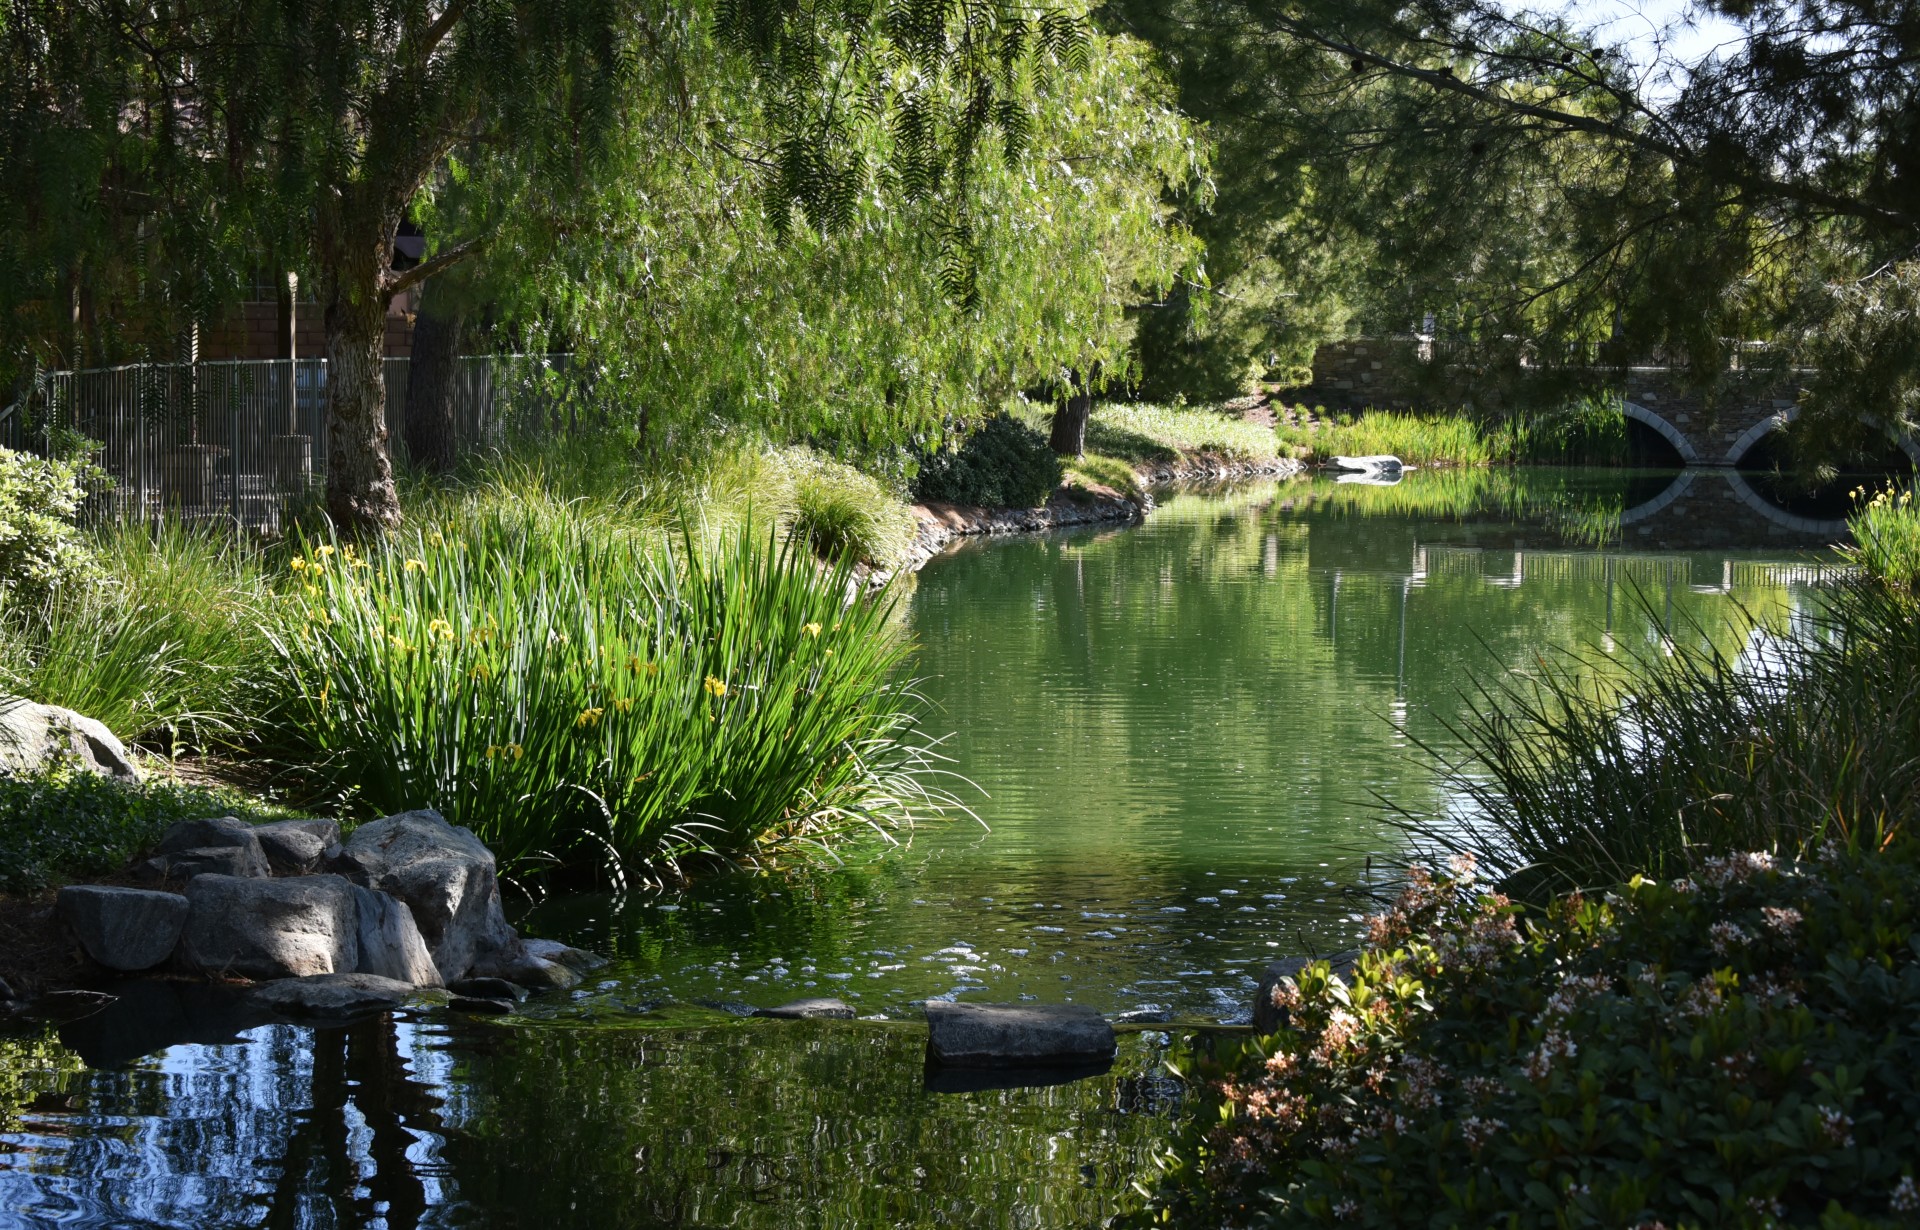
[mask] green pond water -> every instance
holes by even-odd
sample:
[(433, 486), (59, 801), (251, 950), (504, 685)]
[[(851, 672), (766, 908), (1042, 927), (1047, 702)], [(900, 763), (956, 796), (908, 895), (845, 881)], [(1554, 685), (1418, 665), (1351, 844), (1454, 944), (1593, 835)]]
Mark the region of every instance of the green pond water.
[[(1405, 847), (1381, 802), (1467, 824), (1414, 745), (1444, 746), (1473, 680), (1501, 681), (1561, 648), (1590, 647), (1596, 672), (1627, 656), (1710, 639), (1729, 652), (1764, 656), (1768, 637), (1735, 621), (1804, 621), (1829, 560), (1776, 550), (1675, 554), (1593, 547), (1671, 477), (1564, 471), (1412, 474), (1396, 488), (1306, 479), (1167, 493), (1146, 525), (970, 542), (927, 565), (905, 602), (922, 688), (980, 817), (920, 828), (901, 849), (853, 848), (840, 863), (769, 876), (713, 877), (681, 892), (552, 898), (519, 919), (525, 930), (598, 950), (613, 960), (580, 989), (496, 1019), (425, 1010), (330, 1031), (251, 1022), (219, 996), (142, 986), (90, 1016), (0, 1034), (0, 1226), (1096, 1226), (1125, 1206), (1181, 1100), (1161, 1066), (1168, 1033), (1127, 1032), (1111, 1073), (1055, 1086), (946, 1092), (928, 1086), (916, 1003), (929, 997), (1080, 1002), (1114, 1014), (1147, 1009), (1189, 1020), (1244, 1020), (1258, 972), (1273, 957), (1349, 947)], [(830, 993), (877, 1020), (803, 1023), (741, 1019), (743, 1008)]]

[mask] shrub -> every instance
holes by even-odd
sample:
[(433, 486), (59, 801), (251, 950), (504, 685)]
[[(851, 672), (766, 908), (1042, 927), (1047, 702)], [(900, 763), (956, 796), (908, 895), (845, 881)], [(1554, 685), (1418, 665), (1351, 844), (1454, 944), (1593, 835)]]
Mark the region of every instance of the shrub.
[(823, 559), (836, 560), (845, 555), (884, 567), (900, 565), (912, 543), (915, 525), (911, 512), (880, 481), (852, 467), (804, 450), (789, 450), (780, 456), (791, 487), (790, 533), (806, 543)]
[(256, 821), (284, 818), (292, 813), (229, 789), (194, 786), (160, 779), (131, 785), (84, 770), (58, 766), (43, 772), (0, 778), (0, 891), (20, 894), (78, 878), (115, 872), (134, 855), (151, 846), (172, 823), (229, 814)]
[(1920, 876), (1909, 844), (1881, 854), (1829, 849), (1816, 864), (1779, 866), (1765, 854), (1707, 860), (1693, 878), (1668, 884), (1635, 879), (1617, 899), (1568, 899), (1524, 929), (1503, 897), (1460, 894), (1470, 880), (1417, 876), (1394, 910), (1373, 920), (1374, 942), (1349, 981), (1332, 976), (1324, 961), (1281, 983), (1273, 996), (1288, 1018), (1278, 1032), (1189, 1060), (1189, 1074), (1212, 1078), (1192, 1129), (1175, 1150), (1151, 1220), (1180, 1225), (1409, 1227), (1911, 1226), (1920, 1209), (1915, 1173), (1920, 1145)]
[(191, 529), (169, 521), (156, 528), (121, 526), (106, 529), (88, 548), (99, 564), (97, 583), (25, 597), (0, 598), (0, 686), (35, 700), (71, 708), (97, 719), (126, 739), (188, 729), (205, 741), (243, 722), (253, 686), (272, 661), (260, 627), (267, 593), (259, 561), (216, 529)]
[(1426, 749), (1441, 762), (1451, 796), (1465, 805), (1451, 815), (1399, 817), (1420, 846), (1473, 853), (1496, 870), (1522, 873), (1529, 897), (1568, 887), (1608, 887), (1638, 872), (1674, 876), (1702, 855), (1761, 848), (1790, 854), (1826, 836), (1874, 837), (1920, 811), (1920, 719), (1920, 607), (1912, 597), (1868, 581), (1829, 590), (1796, 640), (1749, 628), (1744, 645), (1764, 644), (1765, 654), (1682, 649), (1672, 660), (1652, 654), (1627, 661), (1625, 683), (1599, 684), (1608, 672), (1595, 663), (1543, 661), (1530, 677), (1484, 687), (1465, 720), (1449, 730), (1465, 755)]
[(1062, 479), (1061, 462), (1049, 449), (1045, 437), (1013, 416), (1004, 414), (991, 417), (956, 448), (942, 449), (922, 464), (915, 486), (915, 498), (964, 505), (1029, 508), (1044, 504)]
[(351, 796), (349, 806), (377, 813), (433, 805), (486, 840), (506, 863), (666, 860), (697, 851), (745, 856), (854, 825), (895, 826), (948, 801), (924, 783), (932, 752), (915, 725), (916, 700), (898, 672), (908, 648), (889, 623), (893, 597), (847, 605), (850, 561), (831, 569), (749, 533), (679, 554), (597, 534), (590, 525), (496, 510), (439, 531), (416, 531), (367, 556), (336, 540), (317, 541), (291, 562), (300, 587), (276, 640), (288, 693), (275, 711), (274, 729), (289, 761), (314, 766), (323, 783)]
[(0, 447), (0, 592), (35, 600), (66, 581), (91, 575), (93, 562), (82, 533), (72, 524), (83, 497), (81, 486), (83, 465), (76, 461), (42, 458)]

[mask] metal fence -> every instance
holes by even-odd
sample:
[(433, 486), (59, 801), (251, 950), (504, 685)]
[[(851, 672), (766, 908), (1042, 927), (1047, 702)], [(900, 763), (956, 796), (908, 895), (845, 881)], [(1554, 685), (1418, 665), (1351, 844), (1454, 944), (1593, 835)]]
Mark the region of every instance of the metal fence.
[[(224, 519), (247, 529), (276, 531), (288, 507), (324, 484), (327, 464), (326, 398), (327, 362), (317, 359), (131, 365), (113, 368), (42, 373), (13, 405), (0, 410), (0, 445), (17, 450), (87, 457), (104, 476), (94, 483), (84, 513), (89, 520)], [(451, 394), (456, 442), (463, 451), (499, 446), (514, 430), (541, 429), (557, 421), (569, 364), (566, 355), (469, 356), (455, 361)], [(390, 445), (401, 460), (410, 364), (408, 359), (386, 359), (384, 367)]]

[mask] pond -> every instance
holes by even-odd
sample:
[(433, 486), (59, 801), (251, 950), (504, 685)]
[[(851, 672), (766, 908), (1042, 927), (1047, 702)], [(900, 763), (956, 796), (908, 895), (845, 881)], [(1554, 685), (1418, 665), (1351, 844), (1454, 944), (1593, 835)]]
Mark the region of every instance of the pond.
[[(1094, 1226), (1124, 1205), (1179, 1101), (1160, 1064), (1167, 1033), (1126, 1032), (1109, 1075), (1052, 1087), (941, 1093), (925, 1087), (916, 1002), (930, 997), (1083, 1002), (1108, 1013), (1155, 1009), (1188, 1020), (1243, 1020), (1261, 967), (1275, 956), (1349, 948), (1405, 845), (1387, 812), (1450, 813), (1419, 744), (1445, 749), (1475, 680), (1506, 681), (1560, 649), (1584, 647), (1596, 673), (1629, 656), (1707, 640), (1736, 653), (1756, 637), (1740, 621), (1804, 620), (1829, 561), (1783, 550), (1674, 553), (1586, 545), (1619, 535), (1619, 514), (1664, 489), (1672, 476), (1558, 471), (1416, 473), (1394, 488), (1310, 479), (1169, 492), (1146, 524), (966, 543), (925, 567), (902, 612), (921, 645), (916, 667), (955, 772), (971, 782), (977, 816), (920, 828), (903, 849), (865, 848), (779, 875), (713, 877), (681, 892), (551, 898), (526, 914), (523, 928), (609, 954), (613, 963), (580, 990), (495, 1020), (428, 1011), (331, 1031), (265, 1025), (230, 1036), (217, 998), (137, 994), (88, 1019), (0, 1037), (0, 1224), (115, 1226)], [(837, 994), (879, 1021), (775, 1023), (731, 1014), (809, 994)]]

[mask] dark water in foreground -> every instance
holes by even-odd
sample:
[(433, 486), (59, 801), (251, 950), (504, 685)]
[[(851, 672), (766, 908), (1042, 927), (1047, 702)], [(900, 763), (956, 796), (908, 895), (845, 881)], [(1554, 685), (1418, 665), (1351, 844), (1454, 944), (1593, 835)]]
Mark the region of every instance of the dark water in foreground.
[[(772, 877), (715, 879), (670, 897), (576, 897), (544, 903), (523, 925), (612, 955), (615, 963), (579, 991), (491, 1021), (429, 1012), (332, 1031), (261, 1025), (225, 1042), (217, 1005), (127, 1002), (88, 1020), (0, 1038), (0, 1226), (1092, 1226), (1120, 1207), (1165, 1131), (1177, 1091), (1160, 1076), (1161, 1034), (1127, 1034), (1112, 1074), (1048, 1088), (934, 1094), (924, 1087), (916, 999), (1073, 999), (1111, 1012), (1150, 1006), (1216, 1020), (1243, 1014), (1258, 970), (1273, 955), (1347, 946), (1403, 839), (1380, 817), (1379, 798), (1428, 815), (1452, 809), (1409, 741), (1444, 744), (1470, 680), (1520, 673), (1553, 647), (1596, 645), (1594, 665), (1709, 637), (1731, 652), (1763, 652), (1765, 640), (1727, 625), (1738, 609), (1778, 625), (1805, 611), (1817, 565), (1784, 555), (1669, 555), (1588, 550), (1638, 479), (1560, 473), (1414, 475), (1396, 489), (1301, 481), (1172, 496), (1145, 526), (970, 544), (925, 569), (905, 613), (923, 646), (919, 666), (958, 771), (984, 789), (980, 819), (920, 829), (903, 852), (854, 851), (841, 866)], [(803, 994), (837, 994), (889, 1022), (749, 1022), (664, 1002), (774, 1003)], [(140, 1057), (163, 1018), (188, 1042)]]

